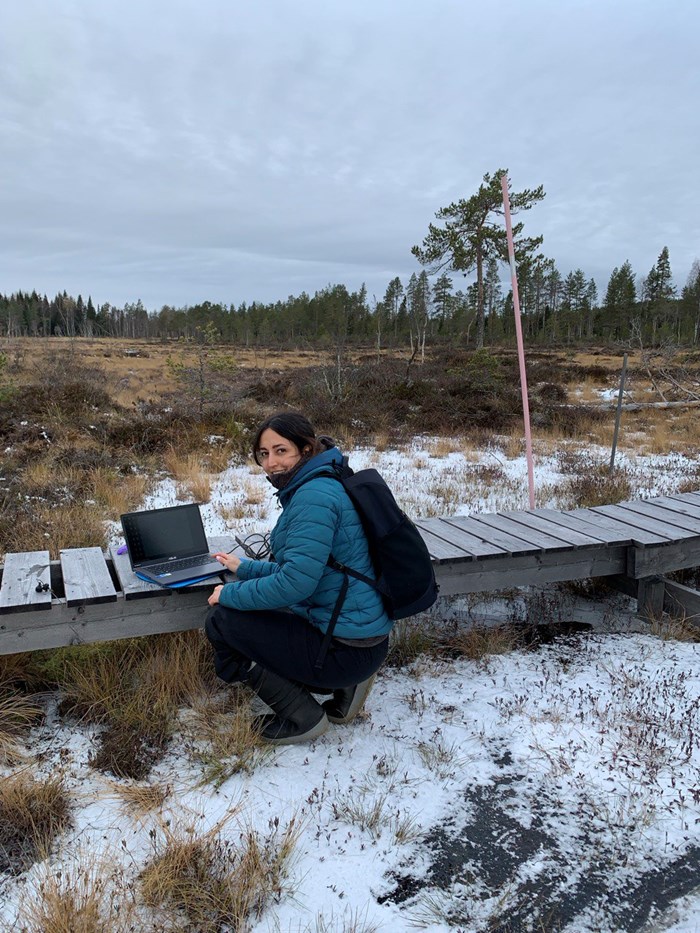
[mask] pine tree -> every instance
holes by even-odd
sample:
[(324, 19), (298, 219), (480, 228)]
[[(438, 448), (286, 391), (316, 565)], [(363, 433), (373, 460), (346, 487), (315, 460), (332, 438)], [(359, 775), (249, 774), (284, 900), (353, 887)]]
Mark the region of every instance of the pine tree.
[[(508, 174), (506, 169), (499, 169), (492, 175), (486, 173), (476, 194), (467, 199), (462, 199), (438, 210), (436, 218), (444, 222), (444, 226), (429, 224), (429, 234), (424, 238), (422, 246), (414, 246), (411, 251), (421, 264), (428, 267), (432, 273), (446, 269), (466, 274), (475, 269), (477, 278), (477, 320), (476, 343), (478, 349), (484, 346), (484, 287), (485, 265), (490, 257), (507, 260), (507, 242), (505, 229), (500, 219), (503, 215), (501, 177)], [(545, 196), (543, 186), (510, 194), (511, 213), (528, 210)], [(513, 225), (513, 234), (515, 242), (516, 262), (521, 262), (541, 244), (542, 238), (521, 238), (523, 223)]]
[(484, 284), (484, 309), (487, 321), (490, 343), (500, 337), (500, 326), (499, 315), (502, 308), (503, 299), (501, 286), (499, 264), (495, 257), (491, 256), (488, 260)]
[(425, 357), (425, 346), (428, 323), (432, 309), (429, 282), (427, 273), (424, 269), (418, 277), (414, 272), (409, 281), (406, 295), (410, 326), (410, 336), (412, 355), (414, 350), (420, 350), (422, 363)]
[(398, 336), (398, 331), (399, 315), (404, 294), (404, 288), (399, 277), (396, 277), (390, 281), (381, 304), (387, 317), (387, 322), (389, 327), (393, 332), (394, 339)]

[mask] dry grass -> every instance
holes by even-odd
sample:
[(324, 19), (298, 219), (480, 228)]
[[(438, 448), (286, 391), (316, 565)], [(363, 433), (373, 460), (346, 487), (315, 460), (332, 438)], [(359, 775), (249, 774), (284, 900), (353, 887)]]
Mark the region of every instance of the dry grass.
[(7, 553), (49, 549), (51, 559), (58, 559), (60, 550), (64, 548), (102, 546), (104, 542), (104, 517), (96, 504), (74, 503), (65, 503), (61, 505), (52, 505), (41, 502), (36, 503), (25, 502), (6, 533), (3, 543)]
[(173, 477), (178, 485), (178, 498), (187, 498), (191, 497), (198, 502), (208, 502), (211, 496), (211, 477), (202, 464), (202, 459), (199, 453), (188, 453), (183, 455), (174, 449), (170, 449), (164, 457), (164, 465), (166, 469)]
[(64, 649), (57, 653), (57, 663), (62, 668), (59, 677), (64, 696), (63, 707), (91, 721), (116, 720), (134, 724), (160, 720), (162, 711), (172, 711), (181, 703), (191, 703), (203, 693), (214, 689), (216, 680), (211, 667), (211, 650), (201, 630), (184, 632)]
[(666, 641), (700, 642), (700, 619), (696, 617), (680, 618), (672, 618), (665, 615), (659, 619), (653, 619), (650, 624), (650, 633)]
[(266, 500), (268, 493), (268, 489), (258, 481), (249, 478), (243, 481), (243, 491), (245, 499), (245, 504), (250, 505), (260, 505)]
[(367, 920), (367, 909), (363, 912), (358, 908), (350, 908), (343, 914), (336, 917), (333, 911), (329, 914), (318, 914), (312, 924), (307, 924), (302, 930), (300, 926), (298, 933), (378, 933), (382, 929), (381, 925)]
[(430, 628), (428, 624), (419, 616), (397, 622), (393, 627), (390, 638), (390, 647), (386, 662), (388, 666), (397, 667), (403, 667), (412, 663), (423, 654), (432, 654), (436, 647), (437, 641), (435, 633)]
[(508, 460), (515, 459), (525, 454), (525, 441), (522, 433), (522, 429), (519, 427), (498, 444)]
[(4, 766), (14, 766), (24, 760), (26, 754), (18, 747), (17, 740), (42, 719), (43, 711), (38, 702), (33, 698), (21, 695), (8, 688), (0, 687), (0, 764)]
[(479, 660), (490, 655), (506, 654), (514, 650), (520, 645), (521, 635), (512, 626), (473, 626), (466, 628), (461, 627), (442, 642), (444, 648), (448, 649), (451, 654), (473, 660)]
[(63, 697), (61, 708), (63, 712), (105, 725), (100, 747), (91, 759), (92, 765), (121, 777), (143, 778), (161, 754), (174, 727), (177, 710), (181, 705), (193, 703), (216, 689), (209, 647), (201, 631), (186, 632), (61, 650), (55, 653), (54, 663), (56, 680), (62, 685)]
[(57, 484), (61, 484), (65, 482), (65, 478), (57, 474), (57, 467), (53, 460), (47, 459), (41, 459), (28, 464), (23, 473), (22, 479), (24, 487), (28, 495), (43, 495), (45, 490)]
[(90, 475), (88, 480), (91, 487), (92, 496), (104, 511), (104, 517), (115, 520), (121, 515), (139, 506), (146, 494), (152, 481), (149, 477), (143, 474), (120, 475), (109, 469), (96, 469)]
[(16, 875), (29, 868), (34, 862), (47, 856), (56, 837), (71, 824), (69, 800), (60, 775), (47, 779), (34, 779), (26, 770), (2, 779), (0, 786), (0, 870)]
[(180, 827), (164, 824), (154, 843), (155, 854), (140, 874), (140, 888), (145, 904), (153, 910), (163, 929), (175, 929), (197, 933), (220, 933), (221, 929), (245, 930), (252, 919), (259, 917), (270, 900), (280, 898), (291, 857), (299, 836), (299, 830), (293, 819), (283, 829), (275, 819), (269, 835), (263, 836), (251, 829), (243, 830), (237, 843), (223, 837), (224, 823), (230, 819), (230, 815), (203, 835), (197, 836), (193, 826)]
[(449, 454), (462, 452), (464, 448), (464, 443), (460, 438), (443, 437), (432, 440), (427, 448), (430, 458), (443, 458), (449, 456)]
[(48, 869), (40, 880), (25, 893), (20, 911), (23, 933), (125, 933), (137, 929), (133, 900), (128, 897), (126, 884), (122, 878), (116, 877), (110, 865), (96, 862), (92, 853), (82, 853), (75, 868)]
[(142, 819), (157, 811), (161, 811), (171, 792), (170, 785), (152, 784), (143, 784), (132, 782), (112, 783), (114, 794), (121, 799), (125, 810), (134, 818)]
[(254, 513), (254, 508), (243, 500), (238, 500), (227, 504), (221, 502), (216, 504), (215, 509), (216, 513), (220, 516), (227, 526), (231, 526), (244, 519), (252, 517)]
[(230, 444), (225, 441), (220, 443), (214, 444), (210, 443), (208, 449), (204, 455), (207, 470), (215, 475), (223, 472), (228, 468), (233, 454)]
[(386, 451), (391, 445), (391, 438), (389, 433), (385, 431), (379, 431), (374, 434), (372, 447), (373, 446), (375, 450), (382, 452)]
[(357, 788), (338, 798), (332, 804), (333, 815), (336, 820), (357, 826), (369, 834), (374, 839), (381, 836), (382, 828), (387, 825), (389, 818), (387, 812), (388, 796), (387, 792), (376, 794), (367, 788)]
[(195, 704), (183, 727), (193, 758), (203, 769), (202, 784), (212, 784), (217, 788), (232, 776), (240, 772), (251, 773), (259, 763), (270, 755), (271, 747), (262, 743), (250, 709), (250, 694), (245, 688), (234, 685), (218, 696)]

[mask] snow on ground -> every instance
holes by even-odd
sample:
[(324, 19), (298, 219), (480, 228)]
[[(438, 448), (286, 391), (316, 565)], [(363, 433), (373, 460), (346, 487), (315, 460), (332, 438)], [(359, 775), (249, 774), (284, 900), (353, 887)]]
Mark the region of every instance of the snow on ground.
[[(203, 831), (234, 809), (238, 812), (222, 831), (235, 837), (248, 824), (266, 833), (272, 821), (298, 820), (303, 828), (289, 879), (289, 893), (253, 926), (255, 933), (312, 929), (318, 917), (341, 923), (353, 915), (382, 930), (523, 930), (541, 920), (572, 933), (651, 929), (700, 930), (700, 900), (693, 894), (700, 880), (700, 646), (637, 634), (594, 634), (560, 641), (537, 650), (490, 657), (485, 661), (418, 662), (409, 670), (384, 670), (369, 700), (366, 715), (351, 725), (335, 727), (311, 745), (276, 749), (249, 775), (236, 775), (217, 789), (198, 786), (202, 774), (182, 756), (177, 740), (150, 779), (174, 788), (164, 816)], [(158, 825), (155, 817), (138, 825), (123, 812), (110, 781), (87, 767), (91, 733), (48, 724), (33, 735), (33, 751), (41, 753), (40, 772), (66, 768), (74, 798), (76, 827), (62, 842), (63, 866), (82, 851), (98, 862), (103, 854), (135, 875), (151, 851), (148, 832)], [(16, 900), (42, 872), (35, 867), (23, 881), (2, 881), (2, 929), (12, 929)]]
[[(663, 930), (684, 933), (700, 930), (700, 645), (661, 639), (636, 630), (617, 603), (607, 625), (590, 634), (482, 660), (418, 661), (409, 669), (381, 671), (363, 716), (347, 726), (336, 726), (311, 745), (273, 749), (251, 773), (232, 776), (219, 788), (201, 784), (202, 775), (177, 738), (149, 780), (173, 788), (161, 818), (204, 831), (233, 812), (220, 832), (233, 839), (249, 825), (263, 832), (294, 819), (302, 828), (284, 896), (253, 925), (253, 933), (301, 933), (305, 931), (477, 931), (562, 930), (572, 933)], [(152, 853), (152, 836), (161, 832), (156, 816), (137, 822), (122, 809), (113, 781), (87, 767), (94, 736), (89, 728), (64, 727), (51, 718), (30, 737), (39, 774), (64, 768), (75, 802), (75, 827), (64, 838), (53, 865), (65, 868), (86, 853), (94, 864), (103, 855), (133, 879)], [(277, 517), (271, 491), (260, 474), (251, 477), (247, 466), (233, 466), (220, 477), (203, 512), (209, 534), (247, 534), (269, 528)], [(433, 458), (429, 442), (417, 440), (409, 452), (353, 451), (353, 466), (377, 465), (406, 506), (473, 466), (473, 457), (456, 452)], [(497, 450), (482, 455), (482, 464), (495, 464), (500, 471), (481, 501), (480, 510), (523, 507), (527, 501), (525, 459), (509, 461)], [(676, 483), (688, 465), (679, 457), (628, 459), (646, 494), (658, 494)], [(36, 866), (21, 879), (0, 879), (0, 929), (15, 930), (18, 904), (31, 893), (46, 866)], [(176, 486), (168, 479), (147, 499), (149, 508), (178, 502)], [(537, 464), (537, 482), (553, 489), (562, 479), (555, 459)], [(238, 506), (245, 498), (258, 500), (244, 519)], [(457, 503), (456, 512), (476, 511), (474, 504)], [(469, 615), (479, 621), (479, 607), (470, 602)], [(432, 617), (452, 612), (445, 604)]]
[[(451, 451), (445, 454), (436, 454), (439, 438), (415, 438), (407, 447), (379, 452), (372, 448), (358, 448), (349, 452), (350, 464), (357, 470), (372, 466), (380, 470), (406, 512), (413, 517), (446, 514), (464, 515), (476, 512), (523, 509), (529, 506), (526, 456), (507, 458), (495, 439), (494, 446), (484, 451)], [(278, 507), (271, 488), (261, 470), (248, 464), (231, 465), (218, 477), (212, 489), (211, 499), (201, 509), (207, 535), (219, 535), (234, 532), (240, 536), (268, 530), (274, 524)], [(619, 450), (615, 467), (628, 472), (635, 488), (635, 496), (648, 498), (673, 492), (689, 472), (697, 470), (697, 462), (676, 452), (666, 456), (636, 454), (630, 451)], [(562, 507), (562, 488), (571, 475), (562, 470), (561, 456), (579, 450), (576, 445), (563, 443), (558, 454), (536, 458), (534, 470), (537, 507)], [(163, 479), (145, 500), (144, 508), (157, 508), (176, 504), (181, 500), (178, 486), (172, 479)], [(585, 464), (608, 464), (610, 453), (606, 449), (587, 445)], [(111, 526), (111, 541), (119, 540), (120, 527)]]

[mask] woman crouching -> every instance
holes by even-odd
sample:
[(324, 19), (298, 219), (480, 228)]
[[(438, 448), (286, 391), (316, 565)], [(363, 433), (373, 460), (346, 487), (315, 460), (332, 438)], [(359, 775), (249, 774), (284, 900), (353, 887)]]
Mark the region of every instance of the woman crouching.
[[(217, 586), (208, 600), (211, 608), (206, 624), (206, 634), (212, 644), (216, 674), (226, 682), (245, 682), (274, 712), (262, 722), (262, 738), (282, 745), (309, 740), (323, 734), (331, 723), (348, 723), (362, 708), (377, 670), (386, 657), (391, 624), (379, 593), (369, 584), (328, 567), (329, 557), (372, 579), (376, 578), (360, 519), (341, 483), (334, 476), (334, 464), (341, 466), (342, 454), (328, 437), (317, 436), (309, 420), (299, 413), (279, 413), (267, 419), (257, 431), (252, 454), (276, 490), (283, 511), (270, 535), (272, 560), (249, 560), (221, 553), (214, 556), (237, 577), (235, 582)], [(346, 579), (347, 588), (327, 651), (323, 654), (324, 638)], [(321, 705), (311, 693), (333, 694)]]

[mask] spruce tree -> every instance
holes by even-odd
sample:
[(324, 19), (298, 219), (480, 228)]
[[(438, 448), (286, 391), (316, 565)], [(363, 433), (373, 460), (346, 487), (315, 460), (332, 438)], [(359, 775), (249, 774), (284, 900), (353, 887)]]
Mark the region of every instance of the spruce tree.
[(647, 326), (647, 335), (654, 345), (658, 340), (663, 325), (670, 322), (674, 309), (673, 302), (676, 292), (672, 278), (668, 247), (664, 246), (656, 262), (645, 279), (643, 288), (645, 303)]

